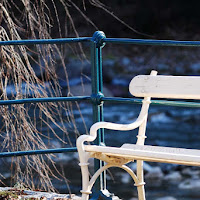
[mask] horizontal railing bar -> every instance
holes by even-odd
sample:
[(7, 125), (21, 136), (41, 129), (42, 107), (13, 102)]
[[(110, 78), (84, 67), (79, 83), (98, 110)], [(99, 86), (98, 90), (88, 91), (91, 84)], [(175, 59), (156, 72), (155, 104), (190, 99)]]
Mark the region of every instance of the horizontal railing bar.
[[(63, 101), (65, 102), (82, 101), (86, 100), (90, 101), (92, 100), (90, 96), (76, 96), (74, 97), (58, 97), (40, 98), (32, 98), (13, 100), (0, 100), (0, 105), (8, 105), (17, 104), (36, 103), (55, 102), (59, 102)], [(166, 105), (173, 106), (192, 107), (200, 107), (200, 103), (196, 102), (175, 101), (162, 100), (151, 100), (152, 105), (153, 104)], [(109, 102), (114, 103), (129, 103), (133, 104), (138, 103), (142, 103), (142, 100), (144, 99), (129, 98), (111, 97), (101, 97), (101, 101)]]
[(151, 100), (152, 104), (165, 105), (169, 106), (184, 107), (193, 107), (197, 108), (199, 107), (200, 109), (200, 103), (196, 102), (191, 102), (175, 101), (159, 100)]
[(200, 47), (200, 41), (185, 41), (167, 40), (161, 40), (143, 39), (135, 39), (117, 38), (106, 38), (101, 41), (107, 43), (124, 44), (128, 44), (145, 45), (151, 45), (168, 46), (183, 46), (188, 47), (186, 46), (195, 47)]
[[(200, 107), (200, 103), (196, 102), (192, 102), (178, 101), (161, 100), (151, 100), (151, 104), (160, 105), (176, 106), (183, 107)], [(129, 98), (110, 97), (103, 97), (102, 96), (101, 101), (113, 103), (128, 103), (132, 104), (133, 102), (133, 104), (138, 103), (142, 103), (143, 99)]]
[(78, 96), (74, 97), (56, 97), (40, 98), (29, 98), (25, 99), (9, 100), (0, 100), (0, 105), (4, 105), (19, 104), (32, 103), (36, 103), (53, 102), (68, 101), (72, 102), (70, 101), (76, 101), (91, 100), (91, 97), (89, 96)]
[(138, 103), (142, 103), (142, 99), (131, 98), (127, 98), (113, 97), (101, 97), (101, 101), (103, 102), (116, 103), (128, 103), (133, 104)]
[(39, 39), (23, 40), (14, 40), (4, 41), (0, 41), (0, 46), (13, 45), (26, 45), (43, 44), (58, 44), (71, 43), (84, 42), (88, 42), (92, 40), (92, 38), (90, 37), (81, 37), (79, 38), (67, 38), (51, 39)]
[(53, 149), (37, 150), (24, 151), (8, 152), (2, 152), (0, 153), (0, 157), (8, 157), (17, 156), (32, 155), (45, 154), (58, 153), (73, 152), (77, 152), (77, 148), (73, 147), (74, 148), (63, 148)]
[[(104, 38), (106, 39), (102, 39), (102, 42), (110, 43), (123, 44), (129, 44), (146, 45), (150, 45), (169, 46), (183, 46), (200, 47), (200, 41), (186, 41), (166, 40), (157, 40), (147, 39), (143, 39), (115, 38)], [(0, 46), (13, 45), (25, 45), (44, 44), (59, 44), (70, 43), (85, 42), (89, 42), (93, 39), (90, 37), (82, 37), (78, 38), (68, 38), (48, 39), (41, 39), (21, 40), (14, 40), (4, 41), (0, 41)]]

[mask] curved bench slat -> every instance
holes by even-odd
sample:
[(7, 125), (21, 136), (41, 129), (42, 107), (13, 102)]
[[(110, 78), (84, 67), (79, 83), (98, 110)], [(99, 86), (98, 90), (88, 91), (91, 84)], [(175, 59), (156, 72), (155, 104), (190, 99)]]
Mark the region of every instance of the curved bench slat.
[(167, 98), (186, 99), (200, 99), (200, 77), (190, 76), (165, 76), (159, 75), (155, 76), (147, 75), (140, 75), (133, 78), (129, 86), (129, 90), (131, 94), (137, 97), (146, 97), (163, 98)]

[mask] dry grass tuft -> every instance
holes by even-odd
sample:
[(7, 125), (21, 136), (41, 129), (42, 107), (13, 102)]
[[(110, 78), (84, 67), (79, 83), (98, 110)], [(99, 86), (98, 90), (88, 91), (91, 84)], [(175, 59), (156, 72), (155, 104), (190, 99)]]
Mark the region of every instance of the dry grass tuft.
[[(61, 89), (59, 82), (59, 78), (56, 74), (56, 69), (58, 59), (65, 75), (65, 80), (68, 84), (68, 77), (64, 60), (64, 51), (56, 45), (36, 45), (30, 49), (26, 46), (10, 46), (0, 46), (0, 100), (31, 98), (36, 98), (57, 97), (62, 96)], [(72, 145), (70, 139), (68, 130), (66, 127), (66, 122), (76, 135), (80, 135), (74, 119), (72, 103), (60, 102), (58, 103), (40, 103), (28, 105), (21, 104), (6, 106), (0, 106), (0, 114), (3, 126), (0, 133), (2, 139), (2, 143), (1, 147), (2, 151), (25, 151), (39, 149), (47, 149), (49, 145), (44, 143), (44, 138), (50, 139), (51, 136), (44, 136), (41, 131), (43, 126), (46, 126), (51, 133), (62, 143)], [(29, 38), (34, 39), (38, 38), (43, 39), (51, 39), (51, 28), (55, 22), (60, 26), (56, 1), (50, 0), (56, 14), (56, 21), (54, 21), (47, 4), (50, 1), (41, 0), (33, 2), (29, 0), (12, 1), (0, 0), (0, 41), (19, 40)], [(28, 187), (34, 189), (40, 188), (41, 189), (55, 191), (52, 182), (52, 177), (54, 178), (67, 180), (62, 173), (58, 172), (52, 159), (52, 155), (36, 155), (34, 156), (28, 156), (12, 158), (12, 162), (11, 169), (13, 173), (13, 183), (22, 183)], [(76, 29), (68, 9), (68, 2), (61, 0), (58, 2), (64, 7), (66, 16), (75, 35), (78, 36)], [(41, 75), (40, 80), (37, 76), (32, 66), (33, 62), (40, 67)], [(14, 86), (11, 96), (8, 96), (8, 89)], [(58, 135), (55, 129), (63, 133), (63, 136)], [(53, 173), (49, 166), (52, 166), (57, 173)], [(68, 86), (68, 96), (71, 96), (70, 89)], [(58, 30), (61, 36), (61, 29), (58, 25)], [(33, 180), (37, 180), (36, 186)], [(39, 176), (35, 177), (36, 171)]]

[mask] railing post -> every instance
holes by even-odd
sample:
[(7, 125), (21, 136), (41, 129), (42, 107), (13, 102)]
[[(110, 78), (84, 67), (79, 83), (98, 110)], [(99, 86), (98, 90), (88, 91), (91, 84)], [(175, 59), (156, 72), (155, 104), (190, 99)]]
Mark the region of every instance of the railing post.
[[(93, 36), (92, 38), (91, 45), (91, 66), (92, 89), (92, 93), (91, 97), (93, 105), (93, 123), (99, 122), (104, 120), (103, 113), (103, 103), (101, 100), (102, 97), (104, 97), (103, 92), (103, 86), (102, 65), (102, 49), (105, 44), (101, 41), (106, 38), (105, 34), (101, 31), (96, 31)], [(97, 180), (94, 186), (94, 190), (93, 195), (91, 199), (95, 200), (99, 199), (99, 196), (101, 196), (101, 199), (118, 199), (109, 193), (106, 189), (106, 172), (103, 172)], [(104, 129), (99, 129), (97, 135), (97, 139), (95, 140), (95, 144), (100, 145), (104, 144)], [(95, 171), (96, 171), (105, 164), (101, 161), (95, 159), (94, 164)], [(105, 194), (105, 190), (106, 192), (108, 194)]]
[[(101, 121), (103, 121), (103, 105), (100, 100), (100, 97), (103, 96), (103, 90), (102, 69), (102, 49), (103, 45), (101, 42), (102, 39), (106, 37), (104, 33), (100, 31), (96, 31), (93, 36), (92, 38), (91, 47), (91, 60), (92, 70), (91, 74), (92, 80), (92, 92), (93, 112), (93, 123)], [(103, 175), (102, 174), (98, 180), (97, 180), (95, 185), (94, 188), (94, 192), (98, 192), (104, 189), (105, 180)], [(99, 145), (104, 142), (104, 130), (102, 129), (98, 131), (98, 136), (95, 142), (98, 146)], [(95, 170), (98, 170), (103, 164), (100, 160), (95, 160)]]

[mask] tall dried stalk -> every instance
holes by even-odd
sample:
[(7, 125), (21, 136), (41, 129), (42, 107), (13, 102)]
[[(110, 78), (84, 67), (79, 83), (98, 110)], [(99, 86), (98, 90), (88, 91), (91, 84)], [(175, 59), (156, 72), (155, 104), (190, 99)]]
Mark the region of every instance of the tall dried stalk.
[[(68, 77), (63, 56), (63, 52), (55, 45), (35, 45), (30, 51), (27, 46), (0, 46), (0, 89), (1, 93), (0, 100), (28, 98), (26, 97), (38, 98), (62, 96), (61, 89), (59, 83), (59, 79), (55, 73), (57, 61), (61, 62), (65, 76), (65, 80), (68, 84)], [(71, 143), (66, 123), (68, 123), (70, 129), (73, 129), (75, 134), (80, 134), (74, 121), (72, 106), (70, 103), (59, 102), (61, 103), (38, 103), (34, 105), (26, 105), (22, 104), (7, 106), (0, 106), (0, 114), (3, 126), (0, 133), (2, 142), (1, 151), (25, 151), (37, 149), (47, 149), (47, 144), (44, 143), (44, 138), (50, 139), (53, 136), (63, 143)], [(59, 24), (59, 20), (57, 8), (54, 0), (50, 0), (56, 14), (56, 23), (53, 19), (47, 4), (45, 3), (50, 1), (41, 0), (35, 2), (28, 0), (13, 1), (0, 0), (0, 41), (19, 40), (26, 38), (37, 39), (35, 38), (46, 39), (51, 39), (51, 30), (53, 22), (58, 24), (58, 31), (61, 37), (61, 30)], [(13, 158), (11, 167), (14, 175), (13, 182), (19, 182), (33, 189), (38, 188), (48, 190), (54, 190), (52, 183), (51, 178), (56, 176), (52, 171), (49, 166), (56, 167), (50, 154), (45, 156), (28, 156)], [(65, 13), (69, 21), (76, 36), (78, 36), (72, 19), (70, 15), (66, 1), (59, 0), (60, 4), (64, 7)], [(40, 67), (41, 75), (40, 80), (36, 75), (34, 70), (31, 65), (34, 61)], [(44, 125), (52, 134), (46, 137), (41, 131)], [(8, 97), (8, 88), (12, 87), (13, 85), (15, 89), (12, 95)], [(65, 135), (64, 139), (56, 133), (55, 128)], [(57, 170), (57, 178), (63, 177)], [(68, 96), (71, 95), (69, 86), (68, 88)], [(35, 171), (39, 175), (35, 179)], [(41, 120), (36, 122), (36, 117)], [(37, 180), (36, 186), (33, 182)], [(68, 117), (63, 118), (63, 115)]]
[[(56, 67), (58, 63), (65, 75), (65, 81), (68, 83), (68, 76), (65, 65), (64, 57), (66, 53), (61, 46), (61, 49), (56, 45), (36, 45), (29, 48), (26, 46), (0, 46), (0, 100), (17, 99), (21, 99), (29, 97), (38, 98), (62, 96), (61, 88), (59, 84), (59, 78), (56, 73)], [(54, 138), (66, 145), (71, 143), (68, 130), (72, 130), (77, 136), (79, 132), (75, 122), (71, 103), (61, 102), (59, 103), (41, 103), (26, 105), (22, 104), (6, 106), (0, 106), (0, 118), (2, 119), (0, 133), (1, 147), (2, 151), (25, 151), (37, 149), (47, 149), (48, 145), (44, 141)], [(28, 39), (52, 39), (52, 30), (57, 32), (56, 37), (66, 37), (69, 32), (74, 36), (78, 37), (78, 33), (69, 10), (71, 7), (77, 10), (84, 19), (90, 24), (97, 29), (95, 25), (81, 10), (75, 1), (67, 0), (39, 0), (35, 1), (27, 0), (0, 0), (0, 41)], [(13, 182), (19, 182), (33, 189), (38, 188), (48, 190), (54, 190), (52, 183), (52, 177), (65, 180), (56, 168), (51, 155), (39, 156), (27, 156), (12, 158), (11, 170), (13, 171)], [(105, 6), (98, 0), (90, 0), (89, 3), (107, 12), (109, 12)], [(39, 79), (32, 67), (33, 63), (40, 67), (41, 74)], [(59, 11), (62, 7), (62, 16), (65, 15), (66, 23), (61, 25)], [(56, 176), (48, 166), (52, 166), (57, 173)], [(9, 91), (14, 85), (14, 91), (8, 97)], [(68, 84), (67, 95), (72, 96)], [(44, 135), (42, 131), (46, 127), (48, 135)], [(78, 45), (79, 51), (83, 53), (82, 46)], [(82, 5), (85, 9), (85, 1), (82, 0)], [(87, 129), (83, 121), (83, 126), (87, 133)], [(116, 19), (120, 21), (118, 18), (111, 13)], [(39, 175), (35, 178), (35, 172)], [(57, 132), (62, 132), (62, 136)], [(128, 26), (122, 21), (120, 22)]]

